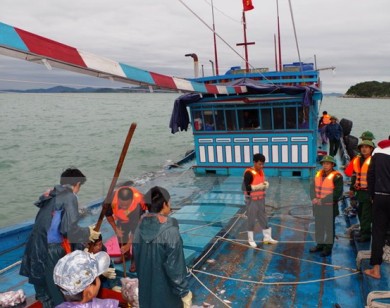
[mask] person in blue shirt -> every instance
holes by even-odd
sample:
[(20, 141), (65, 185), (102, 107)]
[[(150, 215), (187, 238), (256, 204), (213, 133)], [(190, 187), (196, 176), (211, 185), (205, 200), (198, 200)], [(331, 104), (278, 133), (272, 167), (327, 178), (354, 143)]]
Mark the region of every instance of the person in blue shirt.
[(342, 136), (343, 132), (341, 125), (337, 122), (337, 118), (335, 116), (331, 116), (330, 119), (331, 123), (327, 125), (325, 129), (326, 135), (329, 141), (329, 155), (333, 157), (336, 155), (338, 150), (340, 146), (340, 140)]

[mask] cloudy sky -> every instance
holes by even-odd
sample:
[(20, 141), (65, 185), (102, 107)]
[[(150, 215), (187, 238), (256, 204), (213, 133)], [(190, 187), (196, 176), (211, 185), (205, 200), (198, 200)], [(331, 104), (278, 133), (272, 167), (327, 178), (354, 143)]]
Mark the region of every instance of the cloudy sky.
[[(212, 26), (211, 0), (113, 0), (109, 1), (95, 0), (1, 0), (0, 22), (8, 24), (92, 53), (147, 70), (180, 77), (193, 77), (193, 60), (183, 55), (196, 52), (205, 75), (213, 73), (210, 61), (214, 61), (213, 35), (206, 25)], [(345, 93), (349, 87), (357, 83), (371, 80), (390, 81), (390, 0), (279, 0), (279, 9), (283, 63), (297, 62), (300, 58), (304, 62), (316, 62), (318, 68), (324, 68), (321, 72), (324, 93)], [(0, 89), (14, 89), (45, 88), (60, 84), (70, 86), (103, 86), (120, 87), (125, 85), (57, 70), (49, 71), (43, 66), (0, 56)], [(277, 30), (276, 17), (276, 0), (252, 0), (255, 8), (246, 13), (248, 41), (256, 43), (249, 47), (249, 62), (254, 67), (268, 67), (274, 70), (274, 36)], [(221, 74), (232, 66), (245, 65), (239, 55), (243, 55), (243, 48), (235, 45), (243, 41), (242, 20), (242, 0), (213, 0), (216, 31), (222, 39), (217, 41), (219, 69)], [(290, 3), (297, 37), (295, 41)], [(336, 67), (335, 71), (325, 69), (332, 66)]]

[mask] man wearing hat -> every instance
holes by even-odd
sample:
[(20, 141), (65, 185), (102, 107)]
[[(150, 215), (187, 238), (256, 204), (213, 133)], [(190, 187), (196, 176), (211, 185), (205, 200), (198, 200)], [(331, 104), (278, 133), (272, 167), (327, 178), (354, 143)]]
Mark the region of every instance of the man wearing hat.
[(390, 224), (390, 153), (390, 140), (381, 140), (372, 157), (367, 177), (369, 194), (373, 201), (372, 209), (373, 213), (371, 256), (370, 263), (373, 267), (364, 271), (365, 274), (377, 279), (381, 279), (380, 266), (382, 264), (383, 248), (385, 244), (386, 234)]
[(335, 233), (335, 218), (339, 213), (338, 206), (338, 202), (343, 193), (343, 176), (338, 171), (334, 170), (336, 163), (335, 159), (329, 155), (325, 155), (321, 161), (322, 169), (317, 172), (311, 191), (311, 195), (315, 220), (315, 238), (317, 245), (309, 249), (310, 253), (320, 252), (320, 257), (326, 257), (331, 255), (332, 251)]
[(335, 116), (331, 116), (330, 119), (331, 123), (327, 125), (325, 130), (327, 138), (329, 139), (329, 155), (334, 157), (336, 155), (340, 145), (340, 140), (342, 136), (343, 131), (341, 126), (338, 122), (337, 124), (337, 119)]
[[(360, 231), (358, 241), (361, 242), (366, 242), (370, 241), (371, 237), (372, 210), (371, 201), (368, 192), (367, 175), (371, 160), (372, 153), (375, 147), (372, 141), (368, 140), (364, 140), (358, 145), (359, 155), (355, 156), (353, 160), (349, 163), (352, 165), (353, 171), (350, 188), (349, 195), (351, 199), (355, 197), (358, 203), (358, 216), (360, 224)], [(346, 175), (349, 175), (349, 172), (345, 171)]]
[(375, 148), (375, 143), (373, 141), (375, 138), (372, 132), (370, 131), (365, 131), (361, 134), (360, 139), (361, 137), (362, 141), (367, 140), (372, 141), (374, 145)]
[(372, 132), (368, 131), (364, 131), (361, 135), (360, 137), (362, 140), (363, 142), (363, 140), (367, 140), (371, 141), (375, 139), (375, 138)]
[(100, 288), (101, 284), (99, 276), (109, 270), (110, 262), (110, 256), (105, 252), (99, 252), (96, 254), (91, 254), (87, 252), (79, 250), (76, 250), (71, 253), (66, 255), (58, 261), (54, 269), (53, 278), (55, 284), (59, 286), (61, 291), (64, 295), (66, 301), (55, 308), (97, 307), (114, 308), (119, 307), (119, 301), (114, 299), (100, 299), (96, 298)]

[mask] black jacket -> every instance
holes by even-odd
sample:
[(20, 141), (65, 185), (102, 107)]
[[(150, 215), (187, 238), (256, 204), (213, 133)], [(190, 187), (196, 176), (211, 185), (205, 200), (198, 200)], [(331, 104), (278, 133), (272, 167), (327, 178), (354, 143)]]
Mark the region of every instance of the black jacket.
[(373, 198), (376, 192), (390, 194), (390, 147), (383, 149), (378, 148), (374, 151), (368, 171), (368, 178), (367, 176), (368, 184), (369, 195)]

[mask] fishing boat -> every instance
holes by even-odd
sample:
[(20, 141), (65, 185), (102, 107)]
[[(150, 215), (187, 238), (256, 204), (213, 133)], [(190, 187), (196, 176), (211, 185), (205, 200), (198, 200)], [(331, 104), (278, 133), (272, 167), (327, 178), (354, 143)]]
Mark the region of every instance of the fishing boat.
[[(209, 307), (364, 307), (369, 291), (389, 288), (386, 275), (376, 284), (362, 275), (358, 269), (369, 266), (366, 257), (356, 264), (357, 252), (369, 248), (367, 243), (358, 243), (345, 232), (356, 224), (356, 219), (342, 214), (336, 218), (337, 239), (331, 256), (324, 258), (309, 253), (309, 249), (314, 243), (314, 225), (309, 190), (310, 183), (319, 167), (319, 161), (327, 150), (320, 142), (317, 126), (322, 95), (318, 70), (313, 63), (295, 62), (282, 65), (280, 61), (276, 70), (232, 67), (226, 74), (206, 77), (180, 78), (163, 75), (101, 57), (0, 22), (0, 54), (93, 76), (134, 84), (185, 92), (175, 100), (170, 125), (172, 132), (191, 128), (194, 139), (194, 150), (146, 183), (133, 183), (142, 192), (155, 185), (165, 186), (171, 193), (173, 203), (179, 208), (171, 215), (178, 219), (183, 240), (186, 260), (190, 275), (190, 282), (194, 305)], [(255, 248), (248, 246), (246, 234), (246, 212), (241, 184), (244, 170), (252, 165), (252, 155), (259, 152), (266, 156), (265, 172), (270, 184), (266, 199), (269, 222), (279, 243), (275, 245), (262, 245), (260, 236), (255, 238), (260, 244)], [(23, 306), (40, 305), (34, 301), (34, 290), (25, 277), (19, 275), (20, 260), (34, 222), (30, 221), (0, 230), (0, 292), (23, 290), (28, 298)], [(81, 224), (87, 226), (97, 221), (104, 197), (87, 205)], [(337, 166), (346, 166), (350, 158), (344, 143), (337, 156)], [(103, 223), (100, 231), (107, 239), (113, 236), (110, 225)], [(119, 264), (116, 269), (119, 276), (125, 276), (128, 264), (124, 268)], [(348, 198), (344, 196), (340, 202), (341, 214), (348, 204)]]

